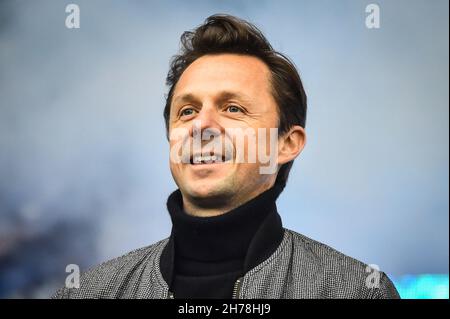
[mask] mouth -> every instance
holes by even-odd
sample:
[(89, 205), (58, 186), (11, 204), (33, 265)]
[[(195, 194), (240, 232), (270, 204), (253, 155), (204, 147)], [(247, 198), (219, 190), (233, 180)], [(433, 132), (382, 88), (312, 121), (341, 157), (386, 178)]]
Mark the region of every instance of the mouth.
[(225, 156), (221, 155), (222, 154), (218, 154), (216, 155), (195, 155), (190, 157), (190, 164), (193, 165), (216, 164), (225, 163)]

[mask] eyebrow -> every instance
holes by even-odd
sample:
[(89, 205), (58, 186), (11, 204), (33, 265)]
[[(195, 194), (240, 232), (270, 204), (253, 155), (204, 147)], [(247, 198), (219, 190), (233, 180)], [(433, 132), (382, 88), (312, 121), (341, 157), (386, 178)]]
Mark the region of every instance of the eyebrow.
[(188, 103), (192, 102), (197, 103), (200, 101), (191, 93), (186, 93), (181, 95), (180, 95), (175, 98), (172, 103), (174, 105), (177, 103)]
[[(250, 97), (242, 93), (235, 92), (229, 91), (222, 91), (217, 94), (216, 101), (218, 103), (222, 103), (228, 100), (232, 99), (236, 99), (247, 103), (251, 103), (251, 101)], [(195, 103), (199, 104), (201, 103), (199, 98), (197, 98), (194, 94), (190, 93), (186, 93), (176, 97), (173, 101), (173, 106), (177, 103)]]

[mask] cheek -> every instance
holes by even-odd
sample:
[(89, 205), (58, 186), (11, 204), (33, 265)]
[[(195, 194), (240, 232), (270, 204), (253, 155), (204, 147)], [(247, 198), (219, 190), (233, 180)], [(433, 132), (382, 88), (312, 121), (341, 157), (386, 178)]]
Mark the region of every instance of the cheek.
[(178, 176), (178, 171), (176, 167), (177, 166), (173, 164), (175, 163), (170, 162), (169, 165), (170, 170), (173, 176), (174, 177)]
[(243, 163), (239, 164), (234, 174), (234, 179), (236, 184), (241, 186), (248, 185), (257, 185), (263, 183), (267, 179), (268, 175), (260, 173), (260, 169), (261, 165), (257, 163)]
[(278, 136), (278, 130), (274, 127), (267, 127), (261, 128), (254, 128), (255, 136), (251, 139), (245, 136), (243, 144), (235, 141), (234, 146), (236, 149), (244, 147), (242, 151), (245, 155), (246, 162), (252, 164), (256, 162), (258, 164), (260, 160), (267, 161), (267, 158), (272, 156), (272, 155), (276, 156), (278, 152), (279, 141)]

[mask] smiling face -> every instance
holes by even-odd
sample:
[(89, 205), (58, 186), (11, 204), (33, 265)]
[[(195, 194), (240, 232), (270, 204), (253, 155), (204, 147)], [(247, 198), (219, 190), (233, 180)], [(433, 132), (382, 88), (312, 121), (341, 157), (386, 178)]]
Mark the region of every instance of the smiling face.
[[(235, 54), (205, 55), (194, 61), (182, 74), (173, 93), (169, 121), (169, 135), (176, 129), (184, 129), (189, 132), (189, 140), (193, 140), (194, 124), (200, 121), (200, 131), (215, 130), (219, 133), (224, 145), (227, 141), (225, 129), (232, 128), (257, 130), (262, 127), (268, 129), (278, 127), (278, 117), (277, 106), (271, 93), (270, 78), (271, 74), (265, 63), (255, 57)], [(222, 162), (205, 164), (205, 160), (212, 160), (204, 157), (196, 159), (204, 162), (198, 164), (170, 161), (170, 168), (175, 181), (181, 191), (186, 211), (195, 214), (196, 208), (210, 208), (213, 215), (238, 206), (272, 186), (277, 174), (261, 174), (258, 159), (253, 163)], [(174, 148), (176, 141), (171, 139), (170, 146)], [(246, 155), (248, 143), (244, 143), (244, 149)], [(236, 150), (236, 140), (231, 144)]]

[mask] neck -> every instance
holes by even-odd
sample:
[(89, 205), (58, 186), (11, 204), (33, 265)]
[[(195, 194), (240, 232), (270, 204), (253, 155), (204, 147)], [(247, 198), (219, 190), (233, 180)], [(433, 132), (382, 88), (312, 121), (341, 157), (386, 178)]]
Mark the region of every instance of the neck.
[(226, 257), (235, 256), (240, 256), (245, 253), (251, 239), (265, 218), (272, 213), (276, 216), (276, 200), (283, 188), (276, 184), (274, 187), (260, 194), (256, 197), (237, 207), (218, 216), (205, 217), (195, 216), (186, 213), (182, 203), (182, 195), (180, 191), (176, 191), (170, 195), (167, 204), (170, 215), (173, 225), (175, 244), (181, 256), (190, 256), (190, 258), (197, 260), (222, 260)]
[[(163, 277), (172, 289), (181, 296), (183, 295), (179, 280), (183, 276), (216, 276), (236, 272), (245, 273), (268, 258), (274, 252), (281, 242), (284, 233), (280, 217), (276, 208), (276, 199), (283, 189), (284, 185), (275, 184), (273, 187), (238, 207), (217, 216), (201, 217), (186, 213), (183, 203), (183, 196), (179, 189), (170, 195), (167, 202), (167, 206), (173, 225), (169, 241), (161, 255), (160, 266)], [(192, 289), (196, 290), (202, 281), (195, 280)], [(189, 290), (190, 284), (181, 286)], [(231, 289), (236, 278), (232, 278)], [(221, 286), (228, 287), (221, 282), (218, 291)], [(207, 295), (212, 295), (209, 287)], [(174, 274), (178, 280), (173, 281)], [(204, 277), (206, 284), (210, 282)], [(222, 298), (226, 295), (218, 294)], [(187, 295), (191, 295), (192, 291)]]

